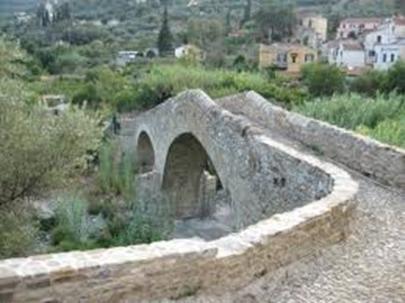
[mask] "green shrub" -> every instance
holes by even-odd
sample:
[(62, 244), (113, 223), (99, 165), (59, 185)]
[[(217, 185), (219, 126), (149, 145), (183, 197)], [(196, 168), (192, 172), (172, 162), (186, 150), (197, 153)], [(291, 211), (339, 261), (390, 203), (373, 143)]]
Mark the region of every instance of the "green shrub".
[(88, 159), (87, 152), (97, 149), (102, 133), (98, 119), (91, 117), (88, 113), (81, 109), (73, 107), (69, 110), (58, 116), (53, 115), (47, 111), (46, 107), (28, 104), (23, 100), (16, 100), (14, 96), (0, 94), (0, 139), (2, 146), (0, 152), (0, 204), (6, 204), (43, 190), (50, 186), (55, 186), (74, 173), (81, 172), (80, 168), (85, 168)]
[(52, 231), (52, 237), (54, 244), (58, 244), (66, 240), (77, 243), (82, 243), (86, 242), (90, 239), (92, 232), (91, 221), (87, 211), (87, 201), (76, 195), (65, 197), (58, 203), (55, 215), (57, 224), (56, 228)]
[(131, 199), (135, 196), (134, 186), (136, 170), (135, 163), (135, 158), (131, 153), (123, 154), (119, 147), (119, 143), (115, 141), (109, 141), (104, 143), (99, 152), (99, 168), (96, 179), (97, 179), (97, 184), (100, 191), (105, 194), (110, 194), (121, 195), (126, 199)]
[(329, 96), (334, 94), (343, 92), (345, 87), (345, 77), (343, 72), (337, 67), (326, 64), (316, 63), (313, 63), (304, 65), (301, 72), (303, 81), (303, 83), (307, 86), (310, 93), (315, 96)]
[(404, 135), (403, 120), (405, 116), (405, 98), (401, 95), (391, 94), (387, 96), (382, 95), (378, 95), (374, 98), (369, 98), (354, 94), (350, 95), (341, 95), (328, 98), (318, 99), (312, 102), (307, 102), (294, 108), (297, 111), (311, 117), (328, 122), (347, 129), (356, 130), (364, 134), (369, 135), (384, 142), (404, 146)]
[(386, 89), (386, 74), (387, 73), (375, 70), (371, 70), (360, 76), (356, 78), (351, 82), (350, 87), (351, 92), (355, 92), (366, 95), (371, 96), (376, 96), (378, 92), (384, 92)]
[(257, 72), (240, 72), (218, 69), (211, 69), (198, 66), (176, 64), (168, 65), (163, 64), (152, 66), (148, 72), (146, 72), (137, 79), (136, 85), (137, 91), (132, 102), (126, 98), (125, 102), (117, 104), (120, 109), (139, 108), (147, 108), (156, 105), (181, 92), (188, 89), (201, 89), (213, 98), (222, 97), (226, 95), (234, 94), (249, 90), (253, 90), (267, 98), (273, 98), (283, 103), (288, 104), (300, 103), (305, 97), (305, 93), (300, 88), (292, 87), (286, 87), (285, 82), (277, 82), (277, 78), (271, 81), (265, 76)]
[(356, 131), (367, 136), (369, 136), (378, 140), (399, 146), (405, 149), (405, 115), (399, 120), (386, 120), (378, 124), (374, 129), (363, 126), (359, 126)]
[(0, 259), (13, 257), (26, 256), (30, 254), (34, 250), (38, 234), (38, 227), (28, 210), (20, 208), (19, 210), (1, 209), (0, 212)]
[(405, 94), (405, 61), (398, 61), (396, 64), (387, 71), (387, 78), (386, 83), (388, 92), (395, 91), (400, 94)]

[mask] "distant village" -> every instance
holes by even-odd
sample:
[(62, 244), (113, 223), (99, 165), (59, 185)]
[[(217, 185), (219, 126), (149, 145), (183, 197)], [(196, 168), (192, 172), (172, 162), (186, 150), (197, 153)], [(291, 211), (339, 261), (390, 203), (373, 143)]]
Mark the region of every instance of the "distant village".
[(387, 70), (396, 62), (401, 59), (405, 59), (405, 16), (396, 16), (389, 18), (348, 18), (341, 21), (337, 30), (336, 39), (327, 41), (328, 20), (321, 15), (301, 15), (299, 19), (299, 25), (294, 36), (289, 42), (281, 43), (261, 44), (259, 51), (259, 64), (261, 68), (273, 66), (292, 74), (299, 72), (303, 64), (316, 61), (322, 61), (340, 67), (350, 76), (356, 76), (370, 69)]
[[(271, 67), (292, 75), (299, 73), (303, 64), (320, 61), (338, 66), (350, 76), (360, 75), (369, 69), (386, 70), (399, 60), (405, 58), (405, 16), (394, 16), (390, 18), (381, 18), (377, 17), (367, 18), (348, 18), (341, 21), (334, 40), (328, 40), (328, 19), (320, 15), (303, 13), (298, 15), (299, 24), (292, 38), (289, 38), (282, 42), (260, 44), (254, 48), (254, 56), (260, 69)], [(158, 49), (147, 49), (142, 51), (120, 51), (117, 56), (117, 65), (125, 65), (140, 58), (153, 58), (159, 56)], [(204, 60), (204, 51), (194, 45), (184, 44), (174, 49), (174, 56), (179, 59), (184, 57), (191, 56), (200, 61)]]

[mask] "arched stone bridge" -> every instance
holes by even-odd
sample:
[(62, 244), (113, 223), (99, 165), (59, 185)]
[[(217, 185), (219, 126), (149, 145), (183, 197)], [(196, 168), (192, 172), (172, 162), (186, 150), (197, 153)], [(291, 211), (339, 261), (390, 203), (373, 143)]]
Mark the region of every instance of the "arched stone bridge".
[(199, 90), (186, 92), (125, 123), (123, 144), (136, 152), (140, 173), (138, 180), (139, 194), (145, 198), (156, 192), (161, 192), (168, 200), (177, 218), (182, 219), (211, 217), (217, 210), (218, 192), (225, 193), (230, 211), (229, 217), (233, 233), (208, 241), (201, 239), (177, 239), (135, 246), (56, 254), (0, 261), (0, 302), (145, 302), (167, 298), (175, 299), (198, 293), (219, 294), (236, 290), (263, 276), (331, 244), (343, 240), (347, 234), (351, 212), (355, 203), (358, 186), (344, 170), (300, 151), (305, 144), (324, 156), (387, 185), (405, 187), (405, 150), (388, 146), (327, 124), (292, 113), (273, 105), (253, 92), (232, 96), (214, 101)]
[(201, 91), (187, 91), (137, 118), (135, 128), (137, 157), (141, 172), (145, 174), (139, 181), (139, 187), (152, 189), (152, 193), (160, 190), (167, 194), (177, 218), (205, 217), (216, 208), (209, 199), (215, 196), (215, 190), (219, 187), (224, 189), (230, 196), (233, 228), (241, 228), (247, 226), (273, 214), (291, 210), (313, 200), (317, 200), (331, 191), (333, 182), (329, 175), (319, 167), (313, 165), (301, 158), (295, 156), (291, 150), (265, 136), (264, 132), (244, 117), (235, 115), (221, 107)]

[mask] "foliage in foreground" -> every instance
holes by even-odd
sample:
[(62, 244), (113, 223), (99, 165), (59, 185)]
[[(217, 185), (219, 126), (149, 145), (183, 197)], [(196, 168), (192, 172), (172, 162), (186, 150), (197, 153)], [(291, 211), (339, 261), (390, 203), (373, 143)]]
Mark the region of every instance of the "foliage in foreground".
[(38, 233), (38, 229), (32, 217), (31, 212), (20, 206), (18, 210), (14, 209), (0, 210), (0, 259), (21, 256), (26, 256), (31, 253), (34, 249)]
[(0, 153), (0, 207), (9, 204), (16, 200), (21, 199), (41, 191), (49, 186), (54, 186), (79, 168), (85, 165), (87, 152), (97, 148), (102, 135), (98, 120), (89, 116), (85, 111), (78, 108), (72, 108), (58, 117), (48, 112), (44, 106), (30, 104), (22, 100), (18, 100), (13, 96), (4, 95), (0, 93), (0, 141), (2, 145)]
[(308, 116), (334, 124), (341, 127), (357, 131), (386, 143), (395, 145), (405, 147), (405, 98), (401, 95), (391, 94), (388, 96), (378, 95), (374, 98), (370, 98), (355, 94), (349, 95), (342, 95), (319, 99), (312, 102), (307, 102), (293, 109)]
[[(56, 224), (51, 231), (53, 247), (51, 249), (56, 251), (84, 250), (104, 247), (124, 246), (148, 243), (161, 240), (166, 239), (171, 230), (170, 225), (171, 220), (168, 213), (148, 213), (143, 210), (139, 201), (133, 202), (120, 202), (116, 200), (107, 200), (99, 201), (100, 205), (96, 208), (90, 209), (90, 204), (86, 199), (77, 194), (60, 200), (56, 213)], [(163, 201), (148, 201), (148, 203), (159, 203)]]

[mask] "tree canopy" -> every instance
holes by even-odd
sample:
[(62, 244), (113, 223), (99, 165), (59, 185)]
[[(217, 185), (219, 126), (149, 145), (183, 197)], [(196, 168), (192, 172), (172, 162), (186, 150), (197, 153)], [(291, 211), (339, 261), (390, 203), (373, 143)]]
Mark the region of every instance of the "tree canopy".
[(291, 36), (295, 27), (297, 22), (293, 4), (277, 1), (271, 0), (267, 0), (262, 6), (255, 16), (255, 21), (259, 31), (261, 39), (266, 39), (279, 41), (283, 38)]

